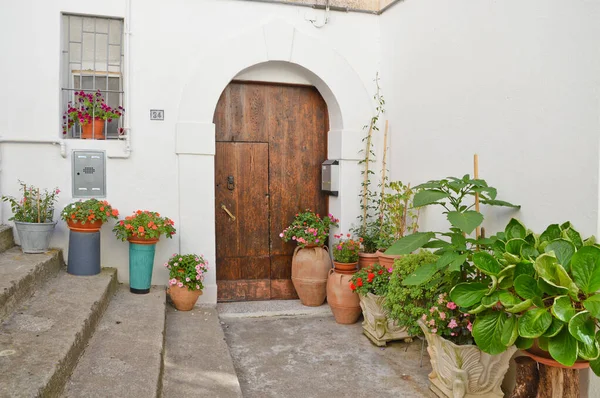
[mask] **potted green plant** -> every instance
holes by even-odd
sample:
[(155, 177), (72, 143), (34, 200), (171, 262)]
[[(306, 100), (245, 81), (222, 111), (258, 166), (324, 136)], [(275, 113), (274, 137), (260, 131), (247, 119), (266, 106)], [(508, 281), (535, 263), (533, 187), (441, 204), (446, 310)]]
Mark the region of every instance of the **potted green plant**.
[(573, 227), (570, 222), (550, 225), (539, 235), (532, 232), (516, 219), (511, 219), (504, 231), (494, 236), (493, 253), (483, 252), (474, 254), (473, 261), (478, 273), (484, 277), (482, 281), (465, 281), (455, 286), (450, 293), (453, 300), (466, 312), (474, 314), (473, 335), (478, 346), (485, 352), (496, 354), (509, 350), (515, 344), (539, 362), (551, 366), (577, 368), (590, 366), (596, 375), (600, 375), (600, 333), (596, 333), (600, 317), (600, 247), (593, 236), (585, 239)]
[(361, 312), (359, 300), (357, 296), (353, 294), (349, 287), (348, 283), (353, 274), (357, 272), (358, 258), (360, 247), (360, 242), (351, 238), (351, 234), (338, 234), (333, 236), (338, 240), (332, 246), (332, 251), (334, 263), (334, 268), (329, 270), (326, 289), (327, 295), (327, 301), (337, 323), (344, 324), (354, 324), (358, 319)]
[(69, 229), (69, 240), (67, 270), (68, 274), (83, 276), (95, 275), (101, 272), (100, 230), (103, 223), (112, 218), (117, 219), (119, 214), (118, 210), (112, 207), (106, 200), (102, 201), (93, 198), (85, 200), (82, 200), (68, 204), (61, 212), (61, 219), (66, 222)]
[(339, 221), (331, 213), (324, 217), (309, 210), (297, 213), (291, 224), (280, 233), (280, 237), (286, 242), (293, 241), (298, 245), (294, 251), (292, 262), (292, 282), (303, 305), (316, 306), (323, 304), (326, 296), (326, 287), (328, 274), (332, 264), (328, 250), (325, 244), (331, 227), (336, 226)]
[(110, 122), (121, 117), (125, 111), (123, 107), (119, 106), (115, 109), (107, 105), (99, 89), (96, 93), (87, 93), (83, 90), (75, 92), (75, 103), (69, 101), (68, 107), (63, 116), (63, 133), (65, 136), (67, 132), (77, 121), (82, 128), (81, 139), (97, 139), (101, 140), (105, 139), (104, 128), (105, 122)]
[(57, 202), (60, 191), (57, 187), (49, 192), (46, 188), (42, 191), (36, 187), (19, 181), (21, 194), (21, 198), (19, 199), (9, 196), (2, 196), (2, 201), (11, 203), (10, 204), (13, 215), (9, 220), (14, 222), (20, 242), (23, 253), (43, 253), (48, 251), (50, 240), (57, 221), (53, 221), (54, 205)]
[(387, 293), (382, 301), (384, 305), (384, 309), (389, 319), (393, 320), (396, 325), (406, 331), (410, 336), (414, 336), (422, 334), (418, 321), (436, 302), (440, 298), (441, 278), (438, 276), (418, 286), (407, 286), (402, 283), (404, 279), (411, 275), (415, 270), (424, 265), (434, 263), (438, 260), (438, 256), (426, 250), (418, 251), (420, 252), (405, 255), (401, 258), (395, 261)]
[(202, 295), (204, 275), (208, 270), (208, 262), (202, 255), (192, 254), (179, 254), (175, 253), (164, 265), (169, 269), (169, 287), (167, 291), (175, 308), (180, 311), (189, 311), (193, 308), (200, 295)]
[[(485, 283), (487, 277), (483, 274), (479, 273), (473, 263), (474, 254), (481, 251), (492, 251), (493, 240), (470, 235), (483, 223), (484, 215), (473, 209), (476, 205), (471, 202), (477, 195), (483, 205), (514, 207), (521, 207), (496, 199), (497, 190), (481, 179), (472, 179), (468, 174), (461, 178), (451, 177), (440, 180), (433, 180), (415, 187), (419, 192), (414, 196), (413, 205), (419, 207), (434, 204), (443, 207), (446, 217), (450, 224), (449, 232), (418, 232), (404, 237), (396, 242), (387, 250), (385, 254), (408, 254), (422, 247), (436, 249), (437, 261), (420, 266), (416, 270), (403, 280), (402, 284), (419, 286), (438, 277), (440, 281), (440, 294), (449, 293), (453, 287), (462, 282)], [(508, 363), (512, 354), (517, 348), (511, 348), (495, 356), (489, 354), (476, 345), (464, 344), (465, 340), (454, 342), (439, 334), (439, 328), (423, 323), (421, 327), (429, 343), (428, 350), (430, 354), (433, 370), (429, 377), (431, 383), (430, 388), (440, 397), (469, 394), (474, 397), (503, 397), (500, 385), (508, 368)]]
[(351, 291), (355, 292), (359, 299), (360, 305), (364, 319), (362, 323), (363, 332), (372, 342), (378, 346), (385, 346), (388, 341), (403, 339), (411, 340), (406, 329), (398, 326), (389, 316), (388, 310), (384, 307), (389, 286), (392, 268), (388, 268), (375, 264), (367, 268), (362, 269), (351, 277), (349, 286)]
[(118, 222), (113, 229), (113, 231), (118, 239), (124, 241), (129, 241), (129, 262), (130, 284), (130, 292), (138, 294), (145, 294), (149, 293), (150, 289), (156, 244), (159, 240), (160, 236), (164, 235), (170, 239), (176, 232), (173, 221), (167, 217), (163, 217), (157, 212), (137, 210), (133, 214)]

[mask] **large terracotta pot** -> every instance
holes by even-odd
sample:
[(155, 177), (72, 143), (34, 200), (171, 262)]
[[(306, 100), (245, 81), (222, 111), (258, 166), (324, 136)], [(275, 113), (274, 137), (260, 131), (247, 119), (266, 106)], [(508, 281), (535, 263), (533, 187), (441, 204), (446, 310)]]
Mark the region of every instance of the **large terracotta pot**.
[(362, 310), (364, 321), (362, 322), (363, 332), (372, 342), (378, 346), (385, 346), (388, 341), (401, 340), (408, 342), (412, 341), (411, 337), (408, 333), (406, 327), (399, 327), (394, 320), (388, 317), (388, 311), (384, 308), (385, 296), (374, 295), (368, 292), (366, 296), (359, 295), (360, 302), (360, 306)]
[(577, 360), (574, 365), (570, 367), (563, 365), (551, 357), (550, 353), (541, 349), (537, 344), (537, 338), (533, 345), (530, 349), (520, 351), (522, 352), (536, 361), (547, 366), (565, 369), (582, 369), (589, 368), (589, 361), (581, 360)]
[(360, 269), (368, 268), (376, 263), (378, 263), (378, 253), (359, 253), (359, 260), (358, 265)]
[(517, 349), (515, 346), (511, 346), (503, 353), (496, 355), (487, 354), (474, 345), (457, 345), (436, 334), (432, 334), (420, 320), (419, 325), (423, 331), (428, 343), (428, 351), (433, 371), (429, 374), (430, 388), (438, 397), (467, 398), (477, 397), (486, 398), (500, 398), (505, 397), (500, 387), (508, 369), (510, 359)]
[(89, 221), (84, 224), (78, 221), (69, 220), (67, 223), (68, 228), (73, 231), (87, 233), (98, 232), (102, 228), (103, 222), (99, 220), (93, 222), (89, 222)]
[(189, 290), (187, 286), (180, 287), (176, 285), (172, 285), (167, 289), (167, 293), (168, 293), (175, 308), (180, 311), (189, 311), (193, 309), (200, 295), (202, 295), (202, 290)]
[(344, 271), (353, 272), (353, 273), (358, 271), (358, 262), (350, 263), (345, 263), (334, 261), (333, 263), (334, 265), (334, 269), (338, 271)]
[(361, 312), (360, 301), (358, 295), (351, 290), (349, 284), (354, 272), (347, 271), (347, 273), (337, 271), (333, 269), (329, 271), (329, 276), (327, 280), (327, 297), (328, 303), (333, 313), (336, 322), (342, 324), (352, 324), (356, 322), (360, 316)]
[(402, 255), (387, 255), (380, 251), (377, 252), (378, 257), (378, 261), (380, 265), (388, 269), (393, 267), (394, 263), (395, 260), (402, 257)]
[(322, 246), (315, 246), (302, 248), (298, 247), (295, 249), (292, 261), (292, 282), (302, 304), (308, 306), (321, 306), (325, 300), (326, 292), (327, 277), (332, 265), (328, 250)]
[(92, 139), (103, 140), (105, 139), (104, 130), (105, 121), (101, 119), (94, 119), (92, 123), (88, 123), (80, 127), (82, 128), (81, 137), (83, 139)]

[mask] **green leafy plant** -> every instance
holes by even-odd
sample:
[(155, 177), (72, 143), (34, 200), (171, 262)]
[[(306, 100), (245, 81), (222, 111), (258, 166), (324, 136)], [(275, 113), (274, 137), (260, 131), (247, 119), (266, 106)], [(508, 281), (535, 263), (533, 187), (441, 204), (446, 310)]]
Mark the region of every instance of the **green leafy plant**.
[(359, 257), (360, 245), (360, 241), (355, 240), (351, 238), (351, 234), (346, 234), (346, 239), (344, 239), (344, 234), (334, 235), (334, 237), (339, 240), (333, 245), (333, 249), (332, 253), (334, 261), (341, 263), (354, 263), (358, 262)]
[(204, 286), (203, 283), (204, 275), (208, 270), (208, 263), (202, 255), (192, 254), (178, 254), (176, 253), (163, 265), (169, 269), (169, 285), (176, 285), (180, 287), (186, 286), (190, 291), (199, 290), (203, 290)]
[(76, 121), (81, 125), (85, 125), (90, 123), (94, 120), (105, 120), (110, 122), (121, 117), (125, 110), (120, 106), (116, 109), (107, 105), (99, 89), (96, 93), (85, 93), (83, 90), (75, 93), (76, 98), (75, 103), (69, 101), (68, 107), (63, 116), (63, 135), (73, 126)]
[(475, 315), (472, 334), (477, 344), (483, 351), (493, 354), (501, 353), (514, 344), (521, 349), (529, 349), (536, 339), (539, 347), (564, 366), (572, 366), (578, 359), (590, 362), (590, 366), (596, 374), (600, 376), (600, 333), (595, 333), (600, 325), (600, 246), (596, 244), (593, 236), (583, 239), (570, 223), (550, 225), (539, 235), (532, 232), (516, 219), (511, 219), (504, 232), (496, 234), (493, 246), (494, 253), (482, 252), (473, 255), (473, 262), (478, 272), (486, 277), (480, 281), (465, 281), (453, 287), (450, 296), (463, 311)]
[(45, 223), (53, 221), (54, 205), (57, 202), (60, 191), (57, 187), (49, 192), (46, 188), (42, 191), (38, 188), (32, 185), (28, 185), (19, 180), (21, 196), (19, 199), (9, 196), (2, 196), (2, 201), (10, 203), (13, 214), (9, 221), (36, 223)]
[(419, 209), (414, 208), (412, 203), (415, 193), (415, 189), (411, 189), (410, 185), (406, 185), (399, 181), (394, 181), (386, 184), (386, 189), (382, 195), (380, 219), (380, 226), (379, 237), (377, 243), (378, 249), (388, 249), (392, 244), (406, 235), (414, 233), (418, 231), (418, 227)]
[(291, 225), (284, 229), (279, 236), (286, 242), (291, 240), (297, 242), (299, 247), (305, 247), (308, 245), (324, 245), (329, 234), (329, 230), (333, 226), (337, 227), (339, 220), (335, 218), (332, 214), (322, 217), (318, 214), (316, 214), (310, 210), (306, 210), (305, 212), (297, 213)]
[(61, 214), (61, 219), (66, 222), (77, 222), (82, 224), (93, 223), (97, 221), (106, 222), (112, 218), (117, 219), (119, 214), (118, 210), (112, 207), (106, 200), (102, 201), (93, 198), (83, 201), (79, 201), (66, 205)]
[(472, 275), (473, 268), (471, 261), (473, 254), (479, 250), (491, 250), (492, 240), (483, 238), (472, 238), (467, 236), (483, 223), (484, 217), (480, 212), (473, 210), (474, 203), (465, 203), (472, 201), (475, 195), (479, 194), (480, 202), (485, 205), (520, 208), (520, 206), (496, 199), (496, 189), (488, 185), (486, 181), (481, 179), (472, 179), (468, 174), (461, 178), (449, 177), (445, 179), (429, 181), (414, 188), (419, 190), (413, 198), (413, 207), (420, 207), (434, 204), (443, 207), (450, 227), (448, 232), (418, 232), (407, 236), (395, 242), (385, 253), (390, 254), (408, 254), (422, 247), (436, 249), (435, 254), (440, 256), (436, 262), (423, 265), (402, 282), (406, 285), (418, 285), (430, 279), (439, 272), (444, 276), (444, 285), (450, 288), (460, 281), (469, 278), (481, 278), (481, 274)]
[(155, 239), (164, 234), (167, 238), (171, 238), (176, 232), (173, 221), (166, 217), (162, 217), (156, 212), (137, 210), (130, 216), (125, 217), (125, 219), (118, 222), (113, 229), (113, 231), (118, 239), (124, 241), (130, 238), (136, 238)]
[(374, 265), (360, 270), (354, 274), (349, 283), (350, 289), (355, 292), (365, 297), (369, 293), (370, 293), (380, 296), (384, 296), (387, 294), (392, 271), (392, 268), (387, 269), (379, 264), (374, 264)]
[[(422, 333), (416, 322), (420, 319), (436, 301), (439, 296), (441, 279), (439, 276), (432, 278), (419, 286), (406, 286), (402, 284), (402, 281), (420, 267), (427, 264), (435, 263), (439, 257), (426, 250), (422, 250), (417, 253), (406, 255), (395, 261), (385, 302), (385, 305), (389, 312), (391, 318), (397, 321), (397, 324), (402, 327), (406, 327), (410, 335), (418, 335)], [(443, 331), (440, 327), (439, 332)]]

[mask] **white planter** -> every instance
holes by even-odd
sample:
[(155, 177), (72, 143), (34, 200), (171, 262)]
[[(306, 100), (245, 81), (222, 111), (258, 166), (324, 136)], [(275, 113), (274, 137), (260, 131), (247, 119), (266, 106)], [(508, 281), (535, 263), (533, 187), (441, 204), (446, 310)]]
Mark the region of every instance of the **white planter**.
[(517, 349), (514, 345), (502, 353), (497, 355), (487, 354), (474, 345), (457, 345), (436, 334), (431, 334), (423, 323), (419, 320), (419, 325), (423, 331), (428, 343), (428, 350), (433, 371), (429, 374), (430, 388), (438, 397), (461, 398), (500, 398), (505, 397), (500, 387), (508, 369), (510, 359)]
[(388, 313), (384, 308), (385, 297), (369, 293), (365, 296), (359, 295), (361, 307), (364, 319), (362, 324), (363, 328), (363, 332), (372, 342), (378, 346), (385, 346), (388, 341), (399, 340), (404, 340), (408, 342), (412, 340), (406, 329), (398, 327), (393, 320), (388, 318)]

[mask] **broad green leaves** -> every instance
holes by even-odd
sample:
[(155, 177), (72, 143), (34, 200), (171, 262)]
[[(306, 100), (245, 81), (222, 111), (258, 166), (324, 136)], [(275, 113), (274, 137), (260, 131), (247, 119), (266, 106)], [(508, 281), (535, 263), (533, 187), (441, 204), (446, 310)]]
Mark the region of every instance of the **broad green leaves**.
[(581, 311), (571, 318), (568, 324), (568, 329), (570, 334), (579, 341), (583, 343), (588, 346), (591, 346), (593, 343), (595, 335), (595, 324), (588, 311)]
[(551, 309), (552, 314), (557, 318), (562, 321), (568, 323), (571, 319), (576, 313), (575, 309), (574, 309), (568, 296), (559, 296), (554, 299), (554, 303)]
[(600, 249), (593, 246), (586, 246), (581, 248), (578, 252), (574, 254), (571, 263), (572, 272), (575, 283), (586, 293), (589, 294), (600, 290)]
[(543, 280), (560, 291), (567, 293), (574, 297), (576, 297), (579, 290), (566, 271), (558, 262), (557, 258), (549, 254), (543, 254), (537, 258), (534, 264), (535, 269)]
[(563, 239), (557, 239), (550, 242), (545, 248), (546, 253), (554, 252), (555, 255), (559, 262), (564, 268), (568, 270), (570, 264), (571, 258), (574, 254), (576, 250), (575, 245), (571, 242), (567, 240)]
[(600, 295), (592, 295), (583, 302), (584, 307), (589, 311), (592, 316), (596, 318), (600, 318)]
[(395, 242), (392, 246), (385, 251), (385, 254), (393, 255), (408, 254), (420, 248), (432, 239), (436, 235), (432, 232), (418, 232), (404, 237)]
[(535, 297), (541, 297), (542, 293), (537, 284), (536, 280), (532, 277), (525, 274), (523, 274), (514, 279), (514, 288), (517, 294), (524, 299), (532, 299)]
[(440, 190), (430, 189), (424, 189), (419, 191), (414, 195), (413, 202), (413, 207), (419, 207), (431, 204), (436, 203), (440, 200), (448, 197), (449, 195), (447, 193)]
[(508, 240), (517, 238), (519, 239), (523, 239), (527, 236), (527, 231), (525, 227), (518, 219), (512, 218), (509, 222), (505, 229), (505, 235)]
[(467, 234), (471, 233), (482, 223), (484, 218), (482, 214), (476, 211), (470, 210), (464, 212), (456, 211), (451, 211), (447, 213), (447, 219), (454, 227), (459, 228), (463, 232)]
[(544, 309), (535, 308), (526, 312), (519, 318), (518, 325), (518, 329), (520, 337), (535, 338), (539, 337), (549, 328), (552, 323), (552, 315)]
[(505, 322), (503, 326), (501, 337), (501, 342), (504, 346), (508, 347), (513, 345), (518, 337), (518, 325), (516, 316), (510, 316)]
[(510, 324), (505, 332), (505, 324), (507, 320), (507, 316), (505, 313), (497, 311), (493, 311), (477, 317), (473, 325), (472, 333), (478, 347), (482, 350), (492, 355), (498, 354), (506, 350), (506, 345), (502, 342), (504, 334), (507, 341), (512, 340), (513, 336), (512, 330)]
[(487, 293), (489, 289), (487, 285), (482, 283), (460, 283), (451, 290), (450, 295), (452, 301), (456, 303), (460, 307), (470, 307), (480, 302)]
[(563, 328), (555, 337), (549, 339), (548, 350), (552, 357), (564, 366), (572, 366), (578, 358), (578, 346), (577, 341), (569, 332), (567, 328)]
[(430, 263), (432, 264), (427, 264), (422, 266), (417, 269), (403, 280), (402, 284), (406, 286), (417, 286), (422, 284), (430, 279), (438, 270), (438, 269), (435, 263)]
[(497, 276), (502, 268), (498, 261), (490, 254), (486, 252), (478, 252), (473, 255), (473, 262), (476, 267), (484, 273), (488, 275), (492, 275)]

